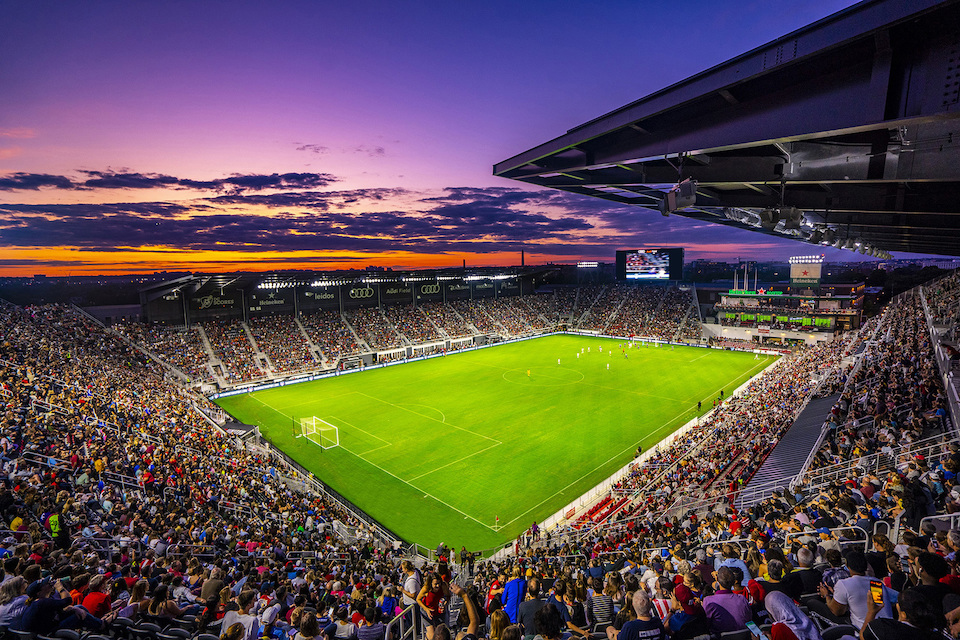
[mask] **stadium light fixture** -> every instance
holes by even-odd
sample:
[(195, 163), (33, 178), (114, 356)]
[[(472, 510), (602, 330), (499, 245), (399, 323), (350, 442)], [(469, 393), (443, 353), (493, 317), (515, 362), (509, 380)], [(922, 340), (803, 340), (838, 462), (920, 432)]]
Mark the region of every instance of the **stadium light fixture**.
[(577, 267), (580, 268), (590, 269), (599, 267), (599, 262), (595, 261), (580, 261), (577, 263)]
[(761, 227), (766, 230), (774, 230), (780, 219), (780, 214), (778, 210), (770, 208), (765, 208), (759, 212), (760, 224)]
[(781, 218), (784, 219), (784, 230), (799, 230), (801, 227), (801, 223), (804, 221), (803, 212), (793, 206), (782, 209), (780, 213)]
[(684, 180), (667, 191), (659, 204), (659, 210), (663, 216), (667, 216), (672, 212), (681, 209), (687, 208), (695, 205), (696, 201), (697, 182), (689, 178)]
[(854, 250), (856, 246), (853, 238), (848, 238), (842, 247), (843, 249)]
[(822, 243), (825, 245), (832, 245), (836, 240), (836, 234), (834, 230), (830, 228), (826, 228), (823, 232)]
[(814, 229), (808, 238), (809, 243), (818, 244), (822, 241), (824, 235), (822, 231), (818, 229)]

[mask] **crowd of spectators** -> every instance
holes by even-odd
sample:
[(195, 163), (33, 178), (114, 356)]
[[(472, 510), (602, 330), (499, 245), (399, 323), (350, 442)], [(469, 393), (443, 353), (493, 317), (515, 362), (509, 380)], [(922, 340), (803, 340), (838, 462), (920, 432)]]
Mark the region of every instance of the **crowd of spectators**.
[[(557, 290), (551, 293), (539, 294), (523, 297), (523, 301), (529, 309), (532, 314), (530, 317), (530, 324), (535, 327), (545, 330), (553, 330), (559, 324), (561, 317), (558, 305), (561, 300), (561, 290)], [(572, 311), (564, 309), (566, 314)], [(572, 308), (572, 299), (569, 304)]]
[(451, 305), (440, 302), (429, 302), (419, 305), (420, 309), (434, 325), (440, 328), (451, 338), (456, 338), (471, 335), (472, 333), (463, 318), (453, 309)]
[(845, 381), (844, 391), (833, 408), (827, 424), (828, 434), (823, 447), (814, 458), (813, 469), (855, 460), (874, 452), (883, 453), (893, 465), (895, 447), (923, 440), (932, 431), (942, 431), (946, 425), (945, 397), (940, 383), (924, 312), (917, 297), (888, 308), (875, 340), (868, 344), (863, 354), (862, 366)]
[(440, 341), (442, 337), (428, 314), (423, 311), (421, 307), (415, 307), (411, 305), (391, 305), (383, 308), (384, 315), (397, 331), (404, 336), (413, 344)]
[(603, 331), (607, 325), (622, 305), (627, 303), (627, 296), (631, 288), (615, 285), (604, 288), (594, 300), (587, 315), (581, 322), (581, 328), (593, 331)]
[(310, 352), (309, 346), (292, 316), (278, 315), (251, 319), (248, 324), (251, 332), (258, 346), (268, 356), (276, 373), (290, 373), (315, 368), (317, 364)]
[[(946, 530), (920, 519), (932, 513), (960, 513), (960, 446), (954, 433), (941, 434), (936, 455), (912, 456), (910, 439), (940, 434), (948, 417), (932, 411), (943, 392), (931, 368), (932, 354), (919, 301), (909, 298), (890, 308), (882, 324), (873, 321), (845, 340), (802, 349), (748, 387), (744, 394), (720, 406), (711, 418), (641, 465), (637, 465), (609, 497), (588, 511), (593, 520), (631, 491), (638, 497), (612, 516), (612, 524), (526, 536), (517, 560), (506, 560), (487, 581), (500, 589), (517, 564), (535, 592), (545, 582), (579, 629), (607, 629), (608, 638), (630, 630), (631, 619), (644, 621), (644, 628), (665, 626), (667, 633), (653, 632), (650, 637), (686, 638), (745, 629), (749, 621), (763, 626), (768, 637), (822, 638), (822, 634), (867, 638), (956, 637), (960, 634), (960, 530)], [(828, 367), (838, 371), (846, 389), (856, 388), (843, 409), (870, 418), (861, 421), (854, 444), (860, 450), (844, 456), (849, 473), (826, 485), (808, 482), (739, 510), (733, 497), (741, 479), (723, 475), (725, 469), (758, 446), (757, 464), (816, 385), (831, 382), (820, 374)], [(894, 449), (896, 464), (883, 478), (864, 472), (855, 465), (862, 455), (879, 453), (884, 446)], [(866, 359), (857, 373), (849, 374), (847, 362), (867, 344)], [(887, 442), (877, 432), (892, 427), (878, 416), (889, 415), (899, 441)], [(706, 492), (707, 502), (682, 504), (684, 492), (695, 498)], [(610, 616), (607, 597), (620, 604), (619, 615)], [(886, 523), (894, 537), (874, 531), (877, 522)], [(708, 487), (720, 480), (713, 503)]]
[(257, 363), (253, 346), (247, 336), (242, 323), (234, 320), (217, 319), (205, 322), (201, 327), (206, 334), (216, 357), (220, 360), (223, 366), (223, 374), (228, 382), (244, 382), (264, 377), (268, 374)]
[(148, 324), (133, 322), (124, 322), (115, 325), (114, 329), (129, 339), (140, 344), (189, 376), (193, 380), (210, 381), (214, 378), (208, 365), (210, 358), (203, 345), (202, 340), (196, 327), (172, 326), (161, 324)]
[(525, 304), (525, 299), (520, 297), (503, 297), (493, 300), (486, 301), (487, 312), (498, 320), (501, 325), (507, 330), (509, 336), (529, 335), (535, 333), (542, 333), (548, 325), (530, 307)]
[[(561, 318), (578, 318), (586, 308), (592, 309), (581, 324), (574, 323), (571, 328), (603, 329), (613, 315), (608, 331), (616, 335), (634, 335), (669, 340), (676, 336), (693, 339), (700, 334), (698, 317), (687, 317), (680, 308), (689, 297), (688, 293), (662, 287), (607, 286), (589, 285), (578, 288), (560, 287), (551, 293), (523, 296), (374, 307), (363, 307), (343, 312), (320, 310), (298, 316), (308, 340), (291, 316), (253, 317), (248, 323), (237, 319), (209, 320), (188, 328), (134, 323), (119, 325), (119, 330), (195, 380), (214, 381), (214, 371), (229, 385), (276, 375), (334, 366), (341, 357), (356, 355), (365, 349), (390, 350), (408, 343), (413, 345), (486, 333), (508, 338), (556, 330)], [(321, 351), (324, 361), (318, 363), (310, 350), (308, 339)], [(200, 333), (205, 332), (213, 354), (206, 353)], [(258, 357), (255, 347), (267, 357)], [(246, 335), (246, 326), (254, 342)], [(676, 304), (665, 304), (676, 298)]]
[(372, 349), (389, 349), (401, 346), (400, 336), (377, 307), (360, 307), (349, 311), (345, 311), (344, 316), (351, 325), (356, 333), (363, 338)]
[(313, 313), (301, 315), (301, 320), (312, 342), (317, 346), (328, 361), (335, 362), (338, 358), (359, 353), (360, 348), (354, 335), (349, 328), (343, 321), (339, 312), (330, 310), (320, 310)]
[[(0, 307), (1, 514), (10, 530), (0, 547), (4, 560), (0, 589), (0, 626), (45, 636), (67, 627), (127, 638), (125, 626), (155, 623), (196, 632), (215, 631), (228, 640), (275, 638), (386, 640), (384, 624), (408, 604), (423, 612), (422, 626), (431, 640), (451, 640), (463, 626), (469, 639), (513, 640), (536, 635), (545, 640), (595, 634), (613, 640), (668, 637), (679, 640), (740, 630), (755, 621), (772, 638), (823, 639), (824, 629), (866, 639), (956, 637), (960, 631), (960, 531), (939, 531), (919, 516), (960, 510), (960, 447), (949, 433), (939, 456), (902, 457), (909, 440), (948, 430), (948, 416), (936, 410), (943, 399), (919, 300), (908, 297), (889, 308), (882, 323), (870, 323), (839, 341), (802, 348), (729, 399), (723, 389), (695, 414), (711, 412), (698, 425), (631, 470), (612, 498), (574, 531), (535, 531), (514, 557), (473, 565), (442, 549), (436, 563), (417, 568), (391, 548), (377, 548), (363, 533), (363, 524), (317, 494), (296, 492), (283, 483), (272, 459), (224, 434), (196, 409), (207, 400), (172, 384), (162, 368), (106, 330), (66, 307)], [(836, 406), (837, 427), (826, 448), (851, 468), (849, 477), (824, 487), (807, 483), (741, 510), (733, 498), (792, 421), (825, 373), (839, 369), (846, 402)], [(890, 446), (898, 462), (885, 479), (857, 473), (856, 460)], [(360, 541), (349, 544), (332, 536), (333, 521), (360, 529)], [(865, 544), (836, 533), (843, 526), (856, 526), (869, 537)], [(898, 537), (872, 532), (879, 521), (902, 525)], [(841, 367), (866, 344), (862, 365), (852, 372)]]
[(465, 301), (455, 301), (449, 304), (453, 310), (469, 324), (481, 333), (492, 334), (497, 334), (502, 332), (501, 327), (487, 311), (487, 300)]
[(941, 279), (925, 288), (926, 297), (934, 325), (944, 325), (951, 329), (955, 328), (960, 322), (960, 273), (956, 272), (951, 275)]
[(661, 340), (672, 340), (676, 336), (696, 339), (700, 337), (699, 320), (694, 327), (681, 334), (681, 328), (686, 325), (685, 321), (693, 301), (691, 292), (674, 287), (622, 287), (623, 303), (609, 327), (607, 331), (615, 335), (633, 335)]

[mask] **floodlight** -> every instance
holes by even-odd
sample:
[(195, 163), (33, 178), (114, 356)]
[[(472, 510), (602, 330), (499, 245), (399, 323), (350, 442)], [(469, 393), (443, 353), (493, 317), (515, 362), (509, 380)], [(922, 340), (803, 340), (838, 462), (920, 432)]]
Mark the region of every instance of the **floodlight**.
[(784, 229), (787, 230), (799, 230), (801, 226), (801, 222), (804, 220), (803, 216), (803, 212), (796, 208), (791, 206), (781, 210), (780, 215), (785, 220)]
[(760, 222), (761, 227), (767, 230), (773, 230), (779, 221), (780, 217), (780, 213), (777, 209), (765, 208), (759, 212)]

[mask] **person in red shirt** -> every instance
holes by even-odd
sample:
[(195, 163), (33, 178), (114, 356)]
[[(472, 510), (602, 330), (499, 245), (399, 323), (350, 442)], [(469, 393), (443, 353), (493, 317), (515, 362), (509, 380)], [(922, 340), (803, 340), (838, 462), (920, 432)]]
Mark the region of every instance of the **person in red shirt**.
[(111, 601), (109, 596), (106, 592), (109, 585), (102, 575), (97, 575), (90, 579), (88, 591), (82, 602), (83, 607), (95, 617), (103, 619), (111, 610)]

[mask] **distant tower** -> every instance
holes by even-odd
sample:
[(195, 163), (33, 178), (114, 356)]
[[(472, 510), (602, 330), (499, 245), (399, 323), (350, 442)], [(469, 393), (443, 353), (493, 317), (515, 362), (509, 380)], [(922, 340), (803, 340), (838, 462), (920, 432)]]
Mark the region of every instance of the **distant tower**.
[(521, 250), (521, 267), (525, 266), (525, 254), (524, 250)]

